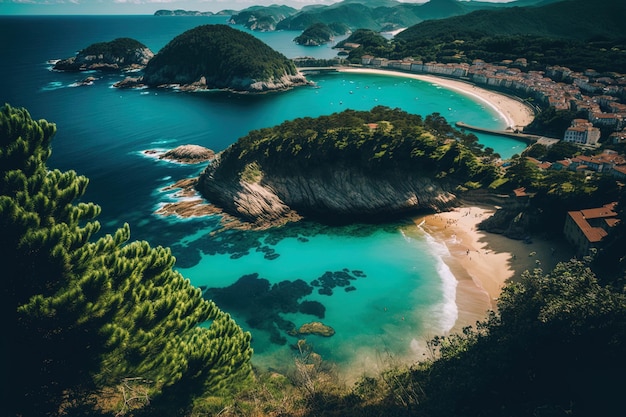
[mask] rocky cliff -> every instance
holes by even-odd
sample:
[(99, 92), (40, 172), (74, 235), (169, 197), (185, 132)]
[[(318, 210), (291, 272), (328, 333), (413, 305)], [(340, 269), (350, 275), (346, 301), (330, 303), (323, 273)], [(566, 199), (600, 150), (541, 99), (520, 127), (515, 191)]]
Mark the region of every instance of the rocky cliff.
[(111, 71), (140, 69), (145, 67), (148, 62), (154, 55), (151, 50), (141, 43), (133, 39), (127, 38), (119, 38), (112, 41), (93, 44), (78, 52), (76, 56), (60, 60), (55, 63), (54, 70), (66, 71), (107, 70)]
[(219, 154), (200, 176), (197, 188), (209, 201), (232, 215), (259, 226), (272, 225), (305, 217), (328, 223), (346, 223), (360, 221), (385, 221), (422, 210), (441, 211), (457, 204), (456, 193), (491, 183), (497, 175), (497, 168), (489, 163), (467, 145), (475, 144), (475, 137), (453, 129), (438, 113), (424, 118), (400, 110), (378, 106), (368, 112), (348, 110), (328, 116), (296, 119), (274, 127), (250, 132)]
[(372, 175), (355, 167), (346, 166), (303, 172), (295, 172), (291, 175), (260, 175), (253, 179), (236, 176), (228, 178), (220, 174), (220, 162), (219, 157), (201, 174), (198, 189), (209, 201), (219, 206), (232, 215), (259, 226), (276, 225), (303, 217), (311, 218), (327, 223), (346, 223), (360, 221), (384, 221), (419, 211), (442, 211), (454, 206), (457, 197), (449, 190), (450, 186), (447, 182), (437, 181), (426, 176), (416, 175), (394, 170)]

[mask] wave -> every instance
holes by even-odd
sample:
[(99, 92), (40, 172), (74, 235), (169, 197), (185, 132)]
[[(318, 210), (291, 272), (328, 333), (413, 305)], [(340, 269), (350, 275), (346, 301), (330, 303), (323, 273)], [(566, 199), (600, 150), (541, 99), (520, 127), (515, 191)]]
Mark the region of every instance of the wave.
[(451, 256), (448, 248), (446, 244), (436, 239), (423, 228), (425, 221), (423, 221), (417, 226), (423, 233), (426, 241), (428, 249), (433, 256), (436, 262), (436, 270), (441, 280), (443, 300), (432, 307), (432, 313), (438, 320), (439, 325), (444, 332), (448, 332), (452, 329), (456, 322), (459, 314), (456, 302), (456, 292), (458, 281), (444, 260), (444, 258)]

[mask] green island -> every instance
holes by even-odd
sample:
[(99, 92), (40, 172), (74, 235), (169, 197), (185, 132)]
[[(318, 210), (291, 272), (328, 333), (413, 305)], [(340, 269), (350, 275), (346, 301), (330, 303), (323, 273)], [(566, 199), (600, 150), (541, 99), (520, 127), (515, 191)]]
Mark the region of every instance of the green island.
[(53, 69), (63, 71), (81, 71), (96, 70), (105, 71), (128, 70), (134, 70), (143, 68), (154, 55), (152, 51), (139, 41), (129, 38), (119, 38), (108, 42), (101, 42), (90, 45), (78, 52), (76, 56), (60, 60), (55, 63)]
[(143, 84), (150, 86), (166, 86), (177, 85), (184, 89), (194, 90), (209, 89), (225, 89), (244, 92), (259, 92), (288, 89), (294, 86), (307, 84), (306, 79), (298, 73), (293, 62), (250, 34), (222, 25), (202, 25), (187, 31), (176, 37), (160, 50), (148, 63), (141, 78), (133, 80), (130, 85)]
[(211, 163), (199, 179), (198, 188), (211, 202), (224, 208), (227, 212), (262, 227), (266, 224), (303, 216), (329, 222), (368, 220), (382, 221), (403, 216), (419, 210), (441, 210), (455, 205), (455, 191), (484, 187), (496, 180), (497, 170), (490, 161), (498, 156), (489, 148), (483, 150), (475, 135), (454, 130), (438, 113), (423, 118), (397, 109), (377, 107), (368, 112), (347, 111), (317, 118), (304, 118), (286, 122), (278, 126), (251, 132), (221, 153), (215, 162)]
[(350, 33), (350, 29), (344, 24), (338, 23), (323, 24), (325, 23), (315, 23), (304, 30), (301, 35), (297, 36), (293, 41), (300, 45), (313, 46), (318, 46), (332, 41), (336, 35), (342, 35)]

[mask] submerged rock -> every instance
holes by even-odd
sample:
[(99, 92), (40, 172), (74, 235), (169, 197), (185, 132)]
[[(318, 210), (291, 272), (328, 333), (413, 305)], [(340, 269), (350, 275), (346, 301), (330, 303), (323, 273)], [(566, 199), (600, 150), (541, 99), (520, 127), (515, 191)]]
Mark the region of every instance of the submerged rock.
[(311, 334), (317, 335), (325, 337), (330, 337), (334, 335), (336, 331), (331, 327), (326, 325), (320, 322), (311, 322), (303, 325), (298, 329), (298, 334), (302, 335)]

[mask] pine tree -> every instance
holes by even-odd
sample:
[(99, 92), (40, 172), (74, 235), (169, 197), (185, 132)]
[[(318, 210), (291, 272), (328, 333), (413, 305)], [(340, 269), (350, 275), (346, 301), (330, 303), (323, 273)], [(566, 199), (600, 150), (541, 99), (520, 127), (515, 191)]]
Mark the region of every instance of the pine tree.
[(6, 398), (2, 402), (11, 408), (9, 415), (37, 416), (55, 415), (92, 394), (132, 378), (140, 379), (145, 385), (154, 405), (164, 393), (175, 392), (178, 403), (186, 405), (197, 395), (223, 395), (235, 389), (250, 377), (250, 336), (212, 302), (203, 299), (199, 290), (173, 268), (175, 259), (169, 250), (161, 247), (153, 248), (146, 242), (129, 242), (130, 230), (127, 224), (113, 234), (94, 238), (100, 227), (95, 219), (101, 211), (97, 205), (77, 201), (85, 192), (89, 180), (71, 171), (48, 170), (46, 162), (51, 153), (50, 142), (57, 128), (47, 121), (33, 121), (27, 111), (6, 105), (0, 109), (0, 259), (2, 281), (0, 303), (7, 327), (3, 339), (2, 372)]

